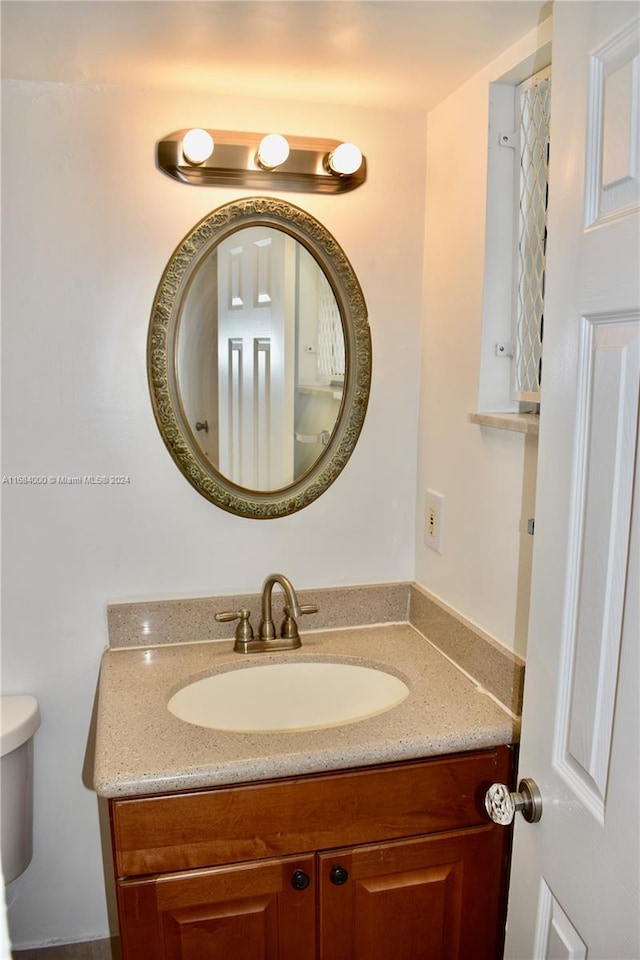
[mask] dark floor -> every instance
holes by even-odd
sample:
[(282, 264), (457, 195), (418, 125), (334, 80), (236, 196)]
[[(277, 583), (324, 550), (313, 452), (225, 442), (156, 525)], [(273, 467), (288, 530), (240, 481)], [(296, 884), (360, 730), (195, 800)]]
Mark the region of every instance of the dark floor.
[(117, 940), (102, 939), (102, 940), (87, 941), (79, 943), (67, 944), (24, 950), (13, 950), (13, 960), (120, 960), (121, 956)]

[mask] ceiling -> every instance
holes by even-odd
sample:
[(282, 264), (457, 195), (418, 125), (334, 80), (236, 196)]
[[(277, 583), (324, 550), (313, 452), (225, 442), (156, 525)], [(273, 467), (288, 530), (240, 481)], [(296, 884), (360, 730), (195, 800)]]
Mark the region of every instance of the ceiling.
[(213, 0), (204, 3), (187, 0), (2, 0), (2, 76), (7, 78), (95, 84), (112, 83), (260, 97), (423, 111), (431, 108), (548, 15), (550, 5), (542, 0), (274, 0)]

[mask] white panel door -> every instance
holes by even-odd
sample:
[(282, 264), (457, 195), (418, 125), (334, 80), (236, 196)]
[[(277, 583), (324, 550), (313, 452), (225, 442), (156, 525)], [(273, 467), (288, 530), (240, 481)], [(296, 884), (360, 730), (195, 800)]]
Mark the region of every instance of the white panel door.
[(252, 490), (267, 491), (287, 486), (293, 481), (294, 429), (293, 415), (295, 323), (295, 241), (282, 232), (272, 228), (250, 227), (237, 232), (218, 245), (218, 385), (219, 469), (224, 476), (241, 486)]
[(640, 958), (640, 668), (639, 663), (640, 507), (638, 445), (640, 362), (639, 192), (640, 78), (638, 4), (609, 2), (556, 2), (554, 9), (553, 71), (547, 277), (538, 486), (530, 626), (519, 776), (536, 780), (543, 798), (542, 820), (532, 825), (517, 817), (505, 956), (511, 960), (575, 958), (633, 960)]

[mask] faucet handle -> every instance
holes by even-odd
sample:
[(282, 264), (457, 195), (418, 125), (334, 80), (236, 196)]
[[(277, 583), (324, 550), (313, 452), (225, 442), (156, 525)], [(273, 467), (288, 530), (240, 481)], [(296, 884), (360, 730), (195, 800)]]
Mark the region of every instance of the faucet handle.
[(301, 614), (312, 614), (318, 612), (318, 608), (317, 604), (301, 604), (299, 609), (300, 609)]
[[(301, 603), (298, 607), (300, 614), (305, 613), (318, 613), (318, 603)], [(291, 611), (291, 607), (287, 606), (284, 609), (284, 623), (291, 619), (295, 624), (295, 619)]]
[(253, 630), (250, 621), (250, 611), (244, 608), (236, 612), (227, 611), (214, 614), (216, 622), (226, 622), (233, 621), (237, 619), (239, 622), (235, 632), (236, 650), (239, 644), (244, 644), (253, 638)]
[[(284, 607), (285, 618), (282, 624), (281, 631), (281, 638), (293, 640), (298, 642), (296, 646), (300, 645), (297, 623), (292, 614), (291, 609), (288, 605)], [(318, 612), (318, 608), (316, 604), (302, 604), (298, 607), (300, 614), (310, 614)]]
[[(299, 614), (303, 615), (317, 613), (319, 607), (315, 604), (300, 604), (298, 608)], [(284, 607), (285, 620), (294, 620), (294, 618), (290, 606), (286, 605)]]

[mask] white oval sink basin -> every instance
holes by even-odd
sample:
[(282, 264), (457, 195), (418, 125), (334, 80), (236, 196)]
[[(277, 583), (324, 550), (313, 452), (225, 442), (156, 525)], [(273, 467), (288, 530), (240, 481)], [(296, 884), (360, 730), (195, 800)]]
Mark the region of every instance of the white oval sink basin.
[(247, 667), (213, 675), (187, 685), (172, 696), (168, 703), (168, 710), (181, 720), (200, 726), (235, 732), (310, 730), (345, 724), (380, 714), (402, 702), (410, 691), (402, 680), (382, 670), (342, 663), (314, 661), (299, 661)]

